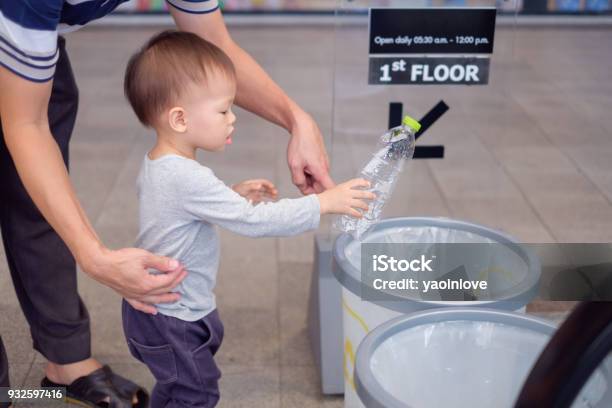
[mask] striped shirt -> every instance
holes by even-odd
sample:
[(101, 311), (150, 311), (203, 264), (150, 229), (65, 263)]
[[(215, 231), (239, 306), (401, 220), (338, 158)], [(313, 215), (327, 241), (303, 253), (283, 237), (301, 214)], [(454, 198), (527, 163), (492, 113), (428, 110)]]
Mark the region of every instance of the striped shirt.
[[(76, 30), (91, 21), (105, 16), (126, 0), (0, 0), (0, 64), (14, 73), (26, 79), (37, 82), (45, 82), (53, 78), (58, 57), (57, 39), (59, 34)], [(166, 0), (169, 5), (184, 12), (199, 14), (213, 12), (219, 8), (218, 0)]]

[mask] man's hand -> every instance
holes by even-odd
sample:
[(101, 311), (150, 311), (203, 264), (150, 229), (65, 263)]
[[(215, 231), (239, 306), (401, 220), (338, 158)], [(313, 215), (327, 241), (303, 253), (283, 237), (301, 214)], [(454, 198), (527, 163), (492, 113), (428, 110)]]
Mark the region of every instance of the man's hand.
[(232, 189), (242, 196), (256, 204), (265, 199), (274, 200), (278, 197), (278, 191), (271, 181), (264, 179), (255, 179), (253, 180), (247, 180), (232, 186)]
[[(156, 308), (151, 304), (160, 303), (173, 303), (179, 299), (181, 295), (170, 291), (186, 277), (187, 273), (178, 261), (166, 257), (154, 255), (144, 250), (136, 248), (126, 248), (114, 251), (106, 249), (99, 250), (96, 255), (81, 262), (81, 266), (85, 272), (101, 283), (112, 288), (124, 297), (136, 309), (146, 313), (156, 313)], [(162, 273), (155, 275), (150, 274), (148, 268), (157, 270)]]
[(287, 160), (292, 176), (292, 181), (300, 190), (303, 194), (320, 193), (335, 186), (329, 174), (329, 160), (326, 152), (321, 133), (317, 125), (309, 115), (303, 113), (297, 121), (292, 131), (292, 135), (287, 150)]

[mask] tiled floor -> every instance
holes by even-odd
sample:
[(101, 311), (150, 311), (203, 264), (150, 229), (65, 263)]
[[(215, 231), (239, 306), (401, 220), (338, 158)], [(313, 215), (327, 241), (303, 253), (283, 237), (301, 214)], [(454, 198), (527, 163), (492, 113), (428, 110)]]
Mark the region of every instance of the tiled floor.
[[(349, 178), (370, 148), (363, 136), (375, 134), (386, 124), (386, 104), (392, 100), (404, 101), (407, 111), (420, 115), (441, 98), (452, 107), (448, 114), (424, 138), (428, 144), (445, 144), (447, 151), (445, 160), (413, 162), (406, 172), (386, 214), (449, 216), (500, 228), (526, 242), (609, 242), (612, 238), (612, 80), (612, 29), (520, 29), (515, 33), (502, 28), (497, 34), (491, 85), (477, 88), (404, 88), (386, 92), (355, 87), (355, 94), (336, 94), (338, 121), (346, 120), (330, 151), (336, 179)], [(223, 371), (221, 407), (295, 407), (342, 406), (341, 398), (322, 396), (306, 332), (306, 307), (311, 270), (313, 234), (284, 239), (247, 239), (222, 231), (222, 261), (217, 291), (219, 308), (226, 327), (226, 339), (217, 358)], [(80, 88), (81, 107), (71, 149), (71, 175), (77, 191), (99, 235), (108, 246), (116, 248), (132, 245), (137, 231), (137, 206), (134, 183), (141, 159), (153, 141), (151, 133), (139, 126), (122, 95), (123, 70), (128, 56), (156, 30), (88, 28), (69, 35), (68, 46)], [(330, 146), (333, 80), (333, 29), (324, 27), (260, 28), (234, 27), (231, 31), (238, 43), (251, 53), (291, 96), (315, 116)], [(282, 131), (239, 110), (235, 144), (223, 155), (202, 154), (201, 159), (228, 183), (255, 176), (270, 178), (278, 185), (282, 197), (299, 195), (292, 185), (285, 162), (286, 136)], [(142, 366), (128, 355), (120, 327), (119, 296), (81, 274), (80, 291), (91, 313), (94, 356), (150, 388), (153, 379)], [(13, 386), (35, 386), (42, 376), (44, 360), (31, 350), (28, 330), (12, 289), (4, 255), (0, 251), (0, 330), (9, 353)], [(531, 304), (530, 311), (561, 321), (571, 304)], [(335, 84), (338, 93), (363, 70), (363, 58)], [(348, 59), (361, 56), (344, 51)]]

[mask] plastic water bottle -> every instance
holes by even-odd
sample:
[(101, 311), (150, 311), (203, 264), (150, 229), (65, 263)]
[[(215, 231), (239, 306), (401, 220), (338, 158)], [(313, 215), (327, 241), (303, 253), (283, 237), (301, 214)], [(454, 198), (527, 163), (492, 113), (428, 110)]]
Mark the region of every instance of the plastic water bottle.
[(394, 189), (397, 180), (407, 159), (413, 158), (415, 143), (415, 133), (421, 129), (421, 124), (409, 116), (405, 116), (400, 126), (391, 129), (381, 136), (376, 151), (371, 159), (365, 165), (357, 177), (363, 178), (369, 181), (371, 185), (369, 191), (376, 193), (376, 199), (370, 203), (368, 211), (363, 214), (363, 218), (359, 219), (345, 215), (337, 218), (334, 224), (335, 228), (349, 233), (356, 239), (360, 239), (365, 232), (380, 219), (384, 205), (390, 197)]

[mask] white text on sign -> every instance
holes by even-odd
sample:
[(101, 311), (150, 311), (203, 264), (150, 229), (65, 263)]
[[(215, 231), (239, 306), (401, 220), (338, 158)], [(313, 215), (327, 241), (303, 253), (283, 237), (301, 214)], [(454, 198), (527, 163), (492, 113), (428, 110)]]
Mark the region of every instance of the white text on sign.
[(489, 63), (489, 58), (434, 58), (418, 57), (404, 58), (382, 57), (370, 59), (370, 74), (369, 83), (382, 85), (391, 84), (429, 84), (482, 85), (488, 83)]
[[(465, 83), (466, 82), (472, 82), (477, 83), (481, 81), (478, 76), (480, 68), (476, 65), (470, 64), (465, 65), (455, 64), (451, 66), (444, 64), (440, 64), (433, 66), (429, 64), (412, 64), (410, 67), (410, 78), (411, 82), (439, 82), (443, 83), (448, 81)], [(382, 75), (379, 80), (382, 82), (390, 82), (392, 79), (389, 70), (392, 72), (405, 72), (407, 69), (405, 60), (395, 61), (391, 66), (388, 64), (381, 66)]]

